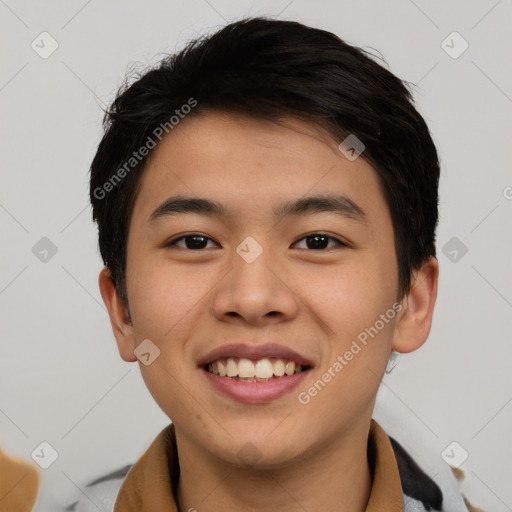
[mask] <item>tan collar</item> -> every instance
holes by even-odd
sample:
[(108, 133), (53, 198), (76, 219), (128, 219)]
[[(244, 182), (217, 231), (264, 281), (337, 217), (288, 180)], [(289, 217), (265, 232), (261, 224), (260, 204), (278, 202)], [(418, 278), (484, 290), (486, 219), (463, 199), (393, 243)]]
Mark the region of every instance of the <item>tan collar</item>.
[[(148, 512), (158, 510), (164, 510), (168, 512), (178, 512), (175, 497), (180, 472), (178, 460), (174, 425), (172, 423), (163, 429), (139, 460), (132, 466), (121, 487), (115, 503), (114, 512)], [(391, 442), (382, 428), (372, 418), (370, 426), (368, 444), (368, 459), (373, 472), (373, 478), (371, 492), (365, 512), (403, 512), (402, 490), (398, 468)]]

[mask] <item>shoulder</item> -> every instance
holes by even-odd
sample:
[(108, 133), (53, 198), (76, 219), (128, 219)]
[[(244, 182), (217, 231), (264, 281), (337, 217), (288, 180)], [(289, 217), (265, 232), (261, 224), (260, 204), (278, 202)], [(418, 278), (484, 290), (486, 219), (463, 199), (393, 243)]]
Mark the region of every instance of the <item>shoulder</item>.
[(128, 464), (109, 473), (103, 474), (87, 484), (86, 489), (87, 495), (83, 495), (68, 505), (63, 509), (67, 512), (113, 512), (115, 500), (123, 482), (133, 464)]
[(386, 433), (390, 440), (395, 456), (401, 480), (404, 504), (404, 512), (429, 511), (466, 512), (485, 512), (470, 503), (469, 499), (464, 494), (463, 489), (464, 471), (459, 468), (450, 466), (441, 456), (442, 444), (436, 436), (432, 436), (422, 427), (408, 422), (382, 407), (376, 406), (374, 412), (374, 419)]

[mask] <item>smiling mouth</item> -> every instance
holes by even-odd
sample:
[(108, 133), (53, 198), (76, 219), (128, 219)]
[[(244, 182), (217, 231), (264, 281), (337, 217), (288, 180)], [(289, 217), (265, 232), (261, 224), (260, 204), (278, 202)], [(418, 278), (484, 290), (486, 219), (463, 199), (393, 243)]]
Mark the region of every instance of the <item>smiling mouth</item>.
[(244, 358), (237, 358), (231, 357), (219, 359), (205, 365), (204, 369), (210, 373), (235, 380), (250, 382), (265, 382), (285, 378), (289, 376), (309, 370), (310, 366), (298, 365), (293, 360), (274, 358), (264, 358), (256, 360), (252, 360)]

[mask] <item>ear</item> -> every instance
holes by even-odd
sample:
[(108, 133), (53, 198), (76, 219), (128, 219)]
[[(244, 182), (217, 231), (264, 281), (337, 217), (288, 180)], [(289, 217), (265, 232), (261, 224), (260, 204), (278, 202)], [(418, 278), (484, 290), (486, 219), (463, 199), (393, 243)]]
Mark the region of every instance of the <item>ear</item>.
[(402, 308), (397, 316), (394, 335), (392, 345), (392, 349), (401, 353), (407, 353), (418, 349), (426, 341), (431, 329), (434, 308), (437, 296), (439, 269), (439, 265), (437, 259), (431, 255), (429, 260), (423, 264), (421, 268), (414, 273), (410, 291), (402, 300), (401, 304)]
[(107, 267), (104, 267), (99, 274), (99, 286), (102, 298), (107, 308), (111, 324), (121, 357), (124, 361), (129, 362), (138, 361), (134, 353), (135, 346), (133, 330), (132, 324), (125, 306), (119, 296), (112, 280), (110, 272)]

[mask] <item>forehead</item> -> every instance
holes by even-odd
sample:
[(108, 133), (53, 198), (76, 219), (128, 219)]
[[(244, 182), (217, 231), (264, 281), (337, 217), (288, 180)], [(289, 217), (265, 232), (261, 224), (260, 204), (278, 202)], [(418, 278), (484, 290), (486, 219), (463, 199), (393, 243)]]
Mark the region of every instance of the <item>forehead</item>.
[(292, 118), (284, 118), (278, 123), (227, 113), (210, 112), (183, 119), (154, 149), (148, 160), (140, 182), (132, 218), (149, 220), (155, 208), (170, 196), (181, 195), (212, 199), (228, 207), (237, 219), (241, 215), (253, 216), (274, 215), (278, 204), (310, 195), (342, 194), (369, 213), (369, 221), (388, 214), (375, 171), (367, 161), (360, 157), (353, 161), (348, 160), (338, 148), (340, 141), (335, 140), (327, 131), (315, 124)]

